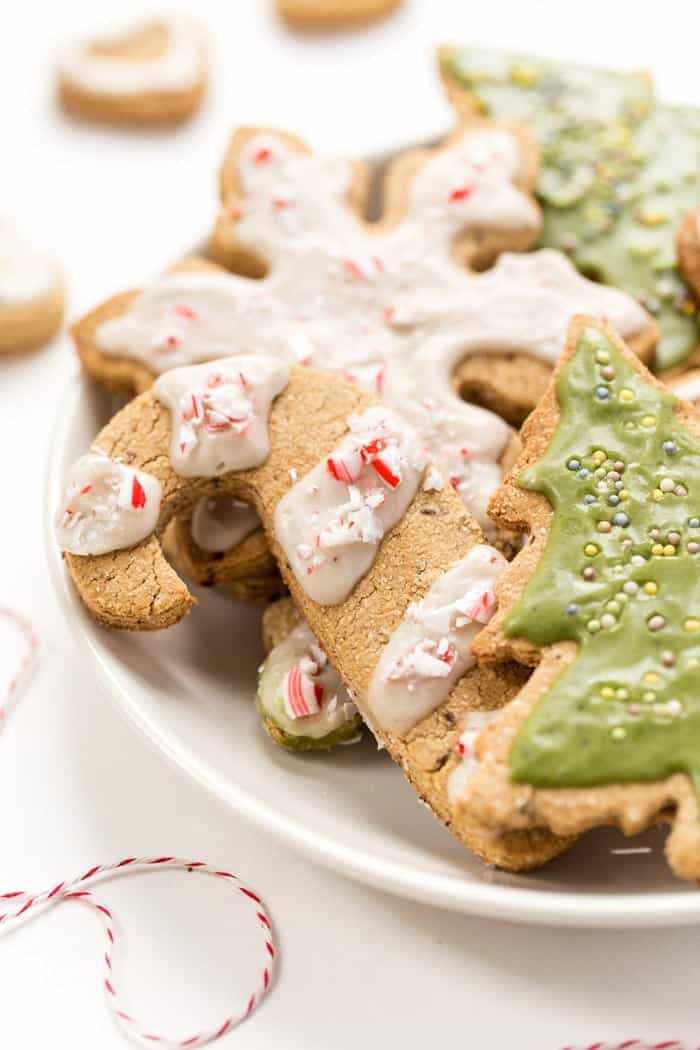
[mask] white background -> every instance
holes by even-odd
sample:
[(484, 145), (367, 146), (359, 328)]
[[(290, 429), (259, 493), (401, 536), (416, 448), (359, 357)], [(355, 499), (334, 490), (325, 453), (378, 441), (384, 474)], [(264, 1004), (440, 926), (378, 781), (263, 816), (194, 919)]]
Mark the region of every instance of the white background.
[[(47, 577), (43, 547), (42, 473), (62, 388), (77, 368), (66, 340), (31, 357), (0, 361), (0, 603), (21, 608), (37, 622), (43, 644), (40, 672), (0, 739), (0, 889), (43, 888), (99, 862), (135, 853), (177, 853), (238, 870), (269, 901), (284, 949), (277, 984), (259, 1013), (221, 1045), (314, 1050), (434, 1045), (472, 1050), (543, 1050), (635, 1036), (700, 1041), (697, 995), (700, 931), (584, 932), (539, 929), (455, 916), (374, 893), (295, 858), (211, 800), (147, 748), (109, 705), (62, 623)], [(146, 12), (151, 4), (19, 1), (0, 13), (0, 207), (62, 262), (68, 279), (71, 318), (121, 288), (137, 285), (187, 249), (210, 225), (215, 205), (215, 173), (229, 130), (238, 123), (270, 124), (296, 130), (321, 150), (361, 154), (440, 133), (451, 121), (433, 69), (432, 46), (441, 39), (526, 48), (603, 63), (650, 66), (666, 98), (699, 102), (696, 4), (585, 3), (409, 0), (401, 13), (374, 27), (329, 37), (291, 34), (277, 22), (266, 0), (192, 4), (212, 28), (215, 51), (211, 93), (203, 112), (185, 129), (167, 133), (116, 133), (70, 123), (57, 112), (52, 99), (51, 54), (61, 40), (91, 30), (94, 18)], [(246, 951), (255, 941), (248, 913), (223, 884), (168, 873), (109, 885), (102, 894), (118, 911), (127, 934), (120, 975), (132, 1009), (158, 1030), (183, 1035), (226, 1015), (232, 992), (247, 987)], [(124, 1045), (108, 1019), (100, 988), (101, 928), (79, 905), (67, 905), (0, 942), (0, 1041), (13, 1050), (38, 1047), (105, 1048)]]

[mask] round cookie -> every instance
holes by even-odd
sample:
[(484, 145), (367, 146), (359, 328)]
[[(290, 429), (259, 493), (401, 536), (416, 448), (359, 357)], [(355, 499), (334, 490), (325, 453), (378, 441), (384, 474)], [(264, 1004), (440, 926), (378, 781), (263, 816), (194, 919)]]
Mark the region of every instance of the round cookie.
[(35, 349), (47, 343), (59, 329), (63, 320), (64, 300), (62, 283), (58, 266), (46, 256), (37, 252), (23, 240), (11, 224), (0, 220), (0, 353), (18, 353)]
[(64, 48), (58, 58), (58, 94), (62, 107), (71, 115), (99, 123), (146, 125), (177, 124), (191, 117), (201, 104), (206, 85), (206, 39), (202, 27), (189, 16), (178, 14), (136, 24), (113, 36), (75, 43)]

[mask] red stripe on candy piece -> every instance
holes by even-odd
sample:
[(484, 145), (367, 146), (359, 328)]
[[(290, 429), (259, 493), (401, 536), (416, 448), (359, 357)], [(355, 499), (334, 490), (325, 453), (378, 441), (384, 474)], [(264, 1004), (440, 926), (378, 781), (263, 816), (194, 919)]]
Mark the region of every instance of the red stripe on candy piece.
[(244, 886), (239, 887), (240, 892), (248, 897), (257, 903), (261, 903), (261, 898), (251, 890)]
[(474, 184), (467, 184), (458, 188), (457, 188), (451, 192), (448, 199), (452, 203), (460, 202), (468, 199), (474, 192), (476, 188)]
[(146, 504), (146, 494), (141, 484), (135, 475), (132, 483), (131, 504), (134, 509), (143, 509)]
[(256, 164), (267, 163), (271, 158), (272, 154), (270, 148), (259, 148), (253, 156), (253, 160)]
[(390, 467), (381, 458), (377, 458), (372, 461), (371, 466), (383, 481), (393, 489), (397, 487), (401, 481), (401, 477), (393, 473)]

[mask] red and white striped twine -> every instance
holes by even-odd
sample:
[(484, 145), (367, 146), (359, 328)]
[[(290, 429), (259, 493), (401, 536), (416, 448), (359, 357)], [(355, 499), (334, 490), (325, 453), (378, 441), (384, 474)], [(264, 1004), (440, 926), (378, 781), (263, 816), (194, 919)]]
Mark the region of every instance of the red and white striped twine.
[(564, 1046), (561, 1050), (700, 1050), (700, 1044), (691, 1045), (684, 1042), (672, 1039), (653, 1042), (644, 1041), (637, 1038), (632, 1038), (617, 1042), (595, 1042), (582, 1047)]
[[(76, 900), (89, 904), (98, 914), (103, 923), (107, 939), (107, 949), (103, 957), (105, 969), (103, 983), (108, 1005), (113, 1015), (126, 1034), (141, 1044), (176, 1050), (201, 1047), (219, 1038), (250, 1017), (270, 987), (276, 955), (276, 947), (270, 921), (260, 897), (233, 873), (216, 869), (202, 862), (163, 856), (141, 858), (129, 857), (112, 864), (94, 866), (78, 878), (59, 883), (50, 890), (35, 894), (19, 891), (0, 894), (0, 907), (9, 904), (9, 909), (0, 916), (0, 935), (21, 917), (35, 917), (61, 901)], [(108, 876), (136, 870), (152, 870), (157, 868), (200, 873), (227, 881), (248, 901), (253, 910), (262, 935), (264, 959), (254, 991), (219, 1024), (182, 1038), (164, 1037), (146, 1028), (124, 1009), (114, 981), (112, 961), (116, 938), (112, 911), (93, 897), (89, 885)]]
[(10, 679), (4, 696), (0, 698), (0, 723), (4, 720), (11, 704), (18, 696), (22, 686), (26, 684), (35, 665), (39, 647), (38, 637), (29, 619), (12, 609), (0, 606), (0, 617), (13, 625), (21, 634), (24, 645), (22, 652)]
[[(141, 858), (129, 857), (115, 863), (95, 866), (77, 878), (59, 883), (50, 890), (34, 894), (19, 890), (0, 895), (0, 906), (9, 909), (0, 915), (0, 936), (18, 920), (30, 920), (64, 900), (78, 900), (91, 906), (103, 922), (107, 939), (107, 948), (103, 957), (105, 969), (103, 983), (109, 1009), (127, 1036), (142, 1045), (172, 1050), (195, 1049), (217, 1040), (251, 1016), (270, 987), (277, 950), (269, 918), (261, 898), (233, 873), (216, 869), (205, 863), (167, 856)], [(165, 1037), (148, 1030), (123, 1008), (115, 984), (112, 959), (116, 941), (113, 913), (108, 907), (96, 900), (88, 886), (98, 880), (132, 871), (154, 870), (159, 868), (205, 874), (229, 882), (250, 902), (263, 935), (264, 963), (256, 987), (243, 1004), (232, 1011), (222, 1023), (184, 1038)], [(38, 639), (30, 620), (10, 608), (0, 607), (0, 617), (12, 623), (24, 637), (24, 651), (9, 682), (4, 697), (0, 697), (0, 723), (4, 719), (11, 704), (27, 681), (35, 665), (39, 646)], [(700, 1044), (692, 1046), (677, 1040), (650, 1042), (634, 1038), (616, 1042), (597, 1042), (579, 1047), (567, 1045), (560, 1050), (700, 1050)]]

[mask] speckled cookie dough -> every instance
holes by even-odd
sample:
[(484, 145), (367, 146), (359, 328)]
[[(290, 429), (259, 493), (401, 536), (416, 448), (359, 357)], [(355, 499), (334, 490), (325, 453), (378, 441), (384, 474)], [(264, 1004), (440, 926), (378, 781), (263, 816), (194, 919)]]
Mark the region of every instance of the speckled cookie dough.
[(646, 371), (611, 329), (585, 316), (573, 322), (563, 357), (545, 397), (523, 428), (523, 453), (492, 502), (492, 514), (512, 527), (527, 529), (532, 539), (502, 576), (497, 589), (499, 610), (473, 646), (481, 660), (516, 659), (538, 665), (536, 671), (509, 707), (486, 729), (476, 748), (481, 763), (457, 807), (486, 827), (503, 831), (545, 825), (558, 834), (575, 834), (601, 824), (617, 824), (629, 835), (662, 818), (672, 823), (666, 854), (675, 873), (692, 880), (700, 879), (700, 768), (697, 763), (700, 710), (697, 685), (700, 680), (700, 520), (696, 496), (700, 480), (700, 418), (690, 403), (678, 400)]

